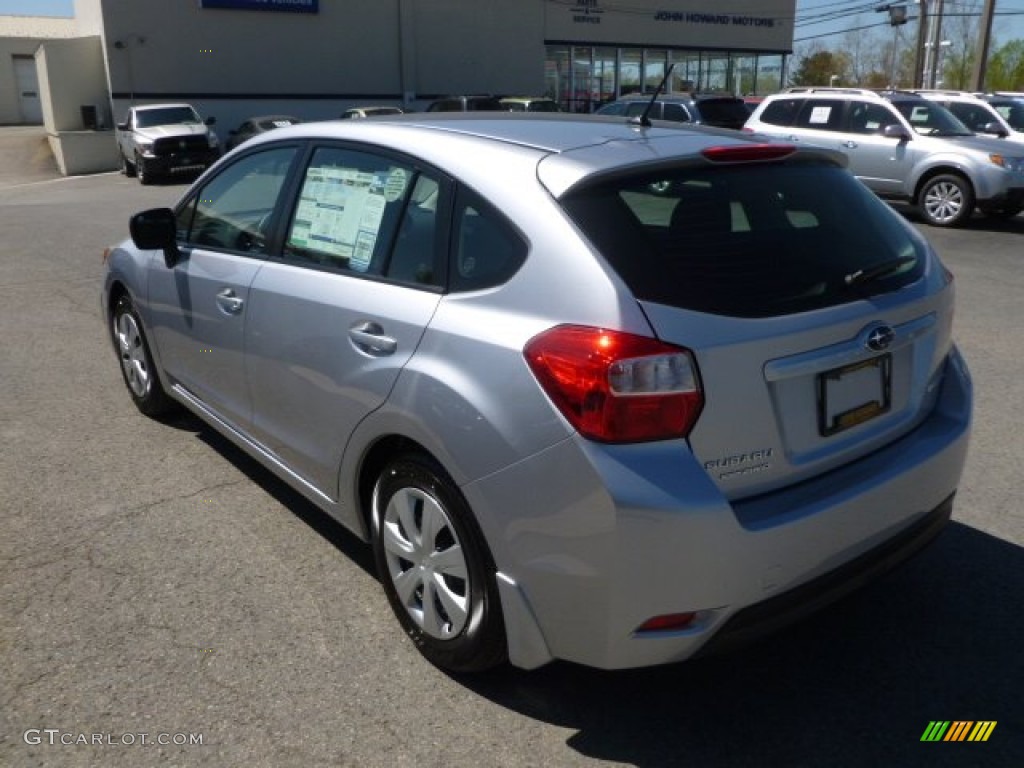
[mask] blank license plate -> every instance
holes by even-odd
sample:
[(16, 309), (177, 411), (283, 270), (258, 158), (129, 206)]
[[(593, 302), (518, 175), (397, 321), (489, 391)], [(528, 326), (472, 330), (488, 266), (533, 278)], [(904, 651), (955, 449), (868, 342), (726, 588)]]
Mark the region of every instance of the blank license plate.
[(830, 436), (868, 421), (891, 409), (891, 355), (884, 355), (869, 360), (828, 371), (818, 375), (818, 411), (819, 431), (824, 436)]

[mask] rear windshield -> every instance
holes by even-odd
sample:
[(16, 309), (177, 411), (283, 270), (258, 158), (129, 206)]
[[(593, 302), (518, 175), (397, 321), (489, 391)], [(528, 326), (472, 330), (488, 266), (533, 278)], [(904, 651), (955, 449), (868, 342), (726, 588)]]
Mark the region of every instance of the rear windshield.
[(674, 173), (619, 178), (572, 191), (561, 201), (565, 209), (639, 299), (712, 314), (754, 318), (784, 315), (835, 305), (897, 289), (919, 278), (923, 271), (926, 246), (922, 238), (846, 170), (827, 164), (759, 164), (755, 165), (684, 169)]
[(707, 99), (698, 101), (698, 106), (703, 123), (714, 126), (739, 128), (743, 126), (749, 116), (749, 112), (742, 99)]

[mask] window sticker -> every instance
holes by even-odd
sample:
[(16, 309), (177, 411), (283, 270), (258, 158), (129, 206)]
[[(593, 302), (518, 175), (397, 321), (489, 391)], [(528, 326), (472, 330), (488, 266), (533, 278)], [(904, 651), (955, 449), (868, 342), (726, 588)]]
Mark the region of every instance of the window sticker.
[(385, 180), (382, 175), (345, 168), (325, 167), (311, 167), (307, 171), (289, 243), (295, 246), (326, 253), (340, 260), (347, 261), (349, 268), (358, 271), (367, 271), (382, 221), (385, 202)]
[(390, 203), (400, 200), (404, 194), (408, 181), (408, 174), (403, 168), (391, 168), (385, 183), (384, 196), (386, 201)]
[(828, 123), (832, 109), (832, 106), (817, 106), (813, 107), (809, 120), (809, 124), (814, 125), (822, 125)]

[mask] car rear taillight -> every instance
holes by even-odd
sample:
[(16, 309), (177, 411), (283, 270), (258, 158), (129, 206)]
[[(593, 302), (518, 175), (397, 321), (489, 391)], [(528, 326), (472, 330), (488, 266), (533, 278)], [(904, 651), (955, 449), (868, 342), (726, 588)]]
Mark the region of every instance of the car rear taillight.
[(604, 442), (637, 442), (685, 437), (694, 425), (703, 405), (703, 396), (693, 358), (689, 351), (651, 338), (591, 327), (557, 326), (531, 339), (523, 350), (526, 360), (542, 387), (568, 421), (585, 437)]

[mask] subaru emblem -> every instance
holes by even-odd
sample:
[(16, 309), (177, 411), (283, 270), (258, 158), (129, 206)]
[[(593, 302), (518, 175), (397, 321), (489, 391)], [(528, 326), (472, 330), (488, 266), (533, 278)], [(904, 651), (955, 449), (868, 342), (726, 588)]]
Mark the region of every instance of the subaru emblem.
[(884, 325), (880, 325), (869, 332), (867, 338), (866, 345), (868, 349), (878, 352), (885, 350), (890, 346), (895, 337), (895, 331), (890, 326)]

